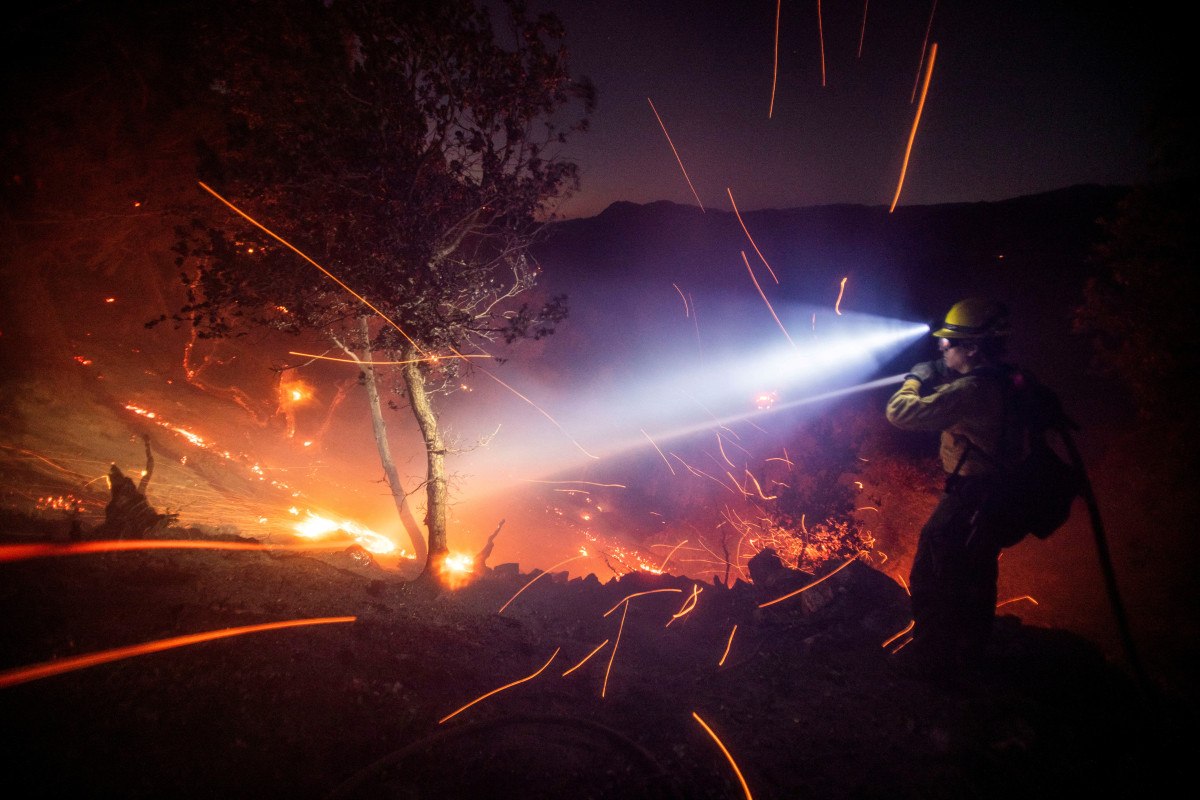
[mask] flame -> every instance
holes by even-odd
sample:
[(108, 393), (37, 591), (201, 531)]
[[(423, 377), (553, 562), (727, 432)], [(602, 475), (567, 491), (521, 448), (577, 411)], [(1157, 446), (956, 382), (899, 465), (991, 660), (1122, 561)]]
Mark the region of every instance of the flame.
[(311, 386), (301, 381), (289, 381), (287, 382), (281, 382), (279, 390), (282, 402), (286, 404), (297, 405), (309, 400), (313, 397), (313, 390)]
[(447, 587), (451, 589), (457, 589), (467, 584), (475, 571), (475, 560), (472, 556), (462, 553), (450, 553), (442, 558), (438, 567), (438, 571)]
[[(351, 521), (336, 522), (306, 510), (306, 518), (296, 523), (293, 528), (300, 536), (311, 539), (320, 539), (339, 531), (349, 535), (361, 546), (369, 552), (377, 554), (391, 554), (398, 550), (397, 545), (389, 538)], [(416, 557), (401, 550), (399, 550), (401, 557), (412, 559)]]

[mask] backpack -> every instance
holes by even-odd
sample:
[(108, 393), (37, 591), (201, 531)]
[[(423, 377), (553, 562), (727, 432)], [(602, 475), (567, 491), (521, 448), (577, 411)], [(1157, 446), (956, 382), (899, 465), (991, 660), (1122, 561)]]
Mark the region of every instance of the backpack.
[(1053, 431), (1064, 437), (1079, 427), (1067, 417), (1056, 394), (1025, 371), (1010, 366), (997, 374), (1004, 392), (1004, 417), (1001, 464), (1005, 465), (987, 496), (983, 509), (993, 531), (993, 540), (1001, 547), (1011, 547), (1031, 534), (1040, 539), (1047, 539), (1068, 520), (1074, 500), (1083, 491), (1083, 478), (1078, 467), (1062, 459), (1050, 444), (1048, 434)]

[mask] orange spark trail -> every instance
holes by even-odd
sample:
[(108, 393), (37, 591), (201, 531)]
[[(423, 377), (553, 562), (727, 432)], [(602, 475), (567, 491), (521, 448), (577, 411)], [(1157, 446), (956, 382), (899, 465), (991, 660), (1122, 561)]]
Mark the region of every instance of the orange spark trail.
[(758, 282), (749, 263), (744, 251), (740, 251), (742, 257), (746, 265), (755, 286), (767, 307), (789, 342), (795, 349), (796, 346), (774, 310)]
[(624, 622), (629, 608), (628, 603), (625, 603), (621, 620), (618, 631), (617, 637), (610, 655), (610, 659), (607, 665), (604, 680), (602, 685), (601, 698), (603, 699), (606, 694), (607, 685), (623, 629)]
[(523, 586), (498, 610), (498, 614), (502, 613), (521, 593), (538, 580), (547, 575), (552, 573), (556, 568), (572, 561), (587, 557), (586, 555), (579, 555), (562, 561), (545, 571), (540, 573)]
[(355, 544), (353, 538), (307, 543), (285, 544), (264, 544), (195, 540), (103, 540), (62, 544), (43, 543), (39, 544), (0, 546), (0, 564), (36, 558), (64, 556), (108, 552), (118, 552), (142, 550), (179, 549), (262, 551), (284, 550), (299, 551), (330, 550)]
[[(921, 68), (924, 62), (925, 55), (934, 16), (937, 4), (937, 0), (933, 0), (930, 14), (922, 46), (918, 67), (910, 100), (910, 105), (916, 95), (917, 87), (920, 81)], [(932, 52), (929, 58), (933, 58)]]
[(624, 598), (601, 616), (607, 617), (614, 611), (623, 604), (628, 604), (628, 601), (635, 597), (658, 593), (682, 593), (682, 590), (677, 588), (665, 588), (632, 593)]
[(774, 50), (774, 64), (771, 95), (769, 107), (768, 118), (772, 118), (775, 98), (778, 72), (779, 40), (781, 0), (777, 0), (777, 7), (775, 25)]
[(672, 475), (676, 474), (673, 468), (661, 450), (654, 441), (644, 429), (639, 429), (641, 433), (645, 436), (662, 458), (667, 465)]
[(688, 175), (676, 148), (666, 128), (651, 99), (647, 97), (648, 102), (654, 113), (675, 156), (687, 183), (698, 203), (702, 211), (707, 213)]
[(691, 612), (695, 607), (698, 602), (698, 595), (703, 589), (697, 584), (693, 584), (693, 592), (685, 601), (681, 609), (668, 620), (664, 627), (669, 627), (671, 623)]
[(839, 293), (836, 301), (835, 302), (835, 312), (837, 315), (841, 315), (840, 304), (844, 295), (844, 291), (848, 276), (842, 279), (840, 283)]
[(766, 496), (763, 491), (761, 485), (755, 476), (747, 468), (745, 472), (754, 484), (757, 492), (760, 499), (767, 501), (778, 499), (778, 496), (773, 495), (771, 496)]
[(474, 705), (500, 692), (512, 687), (531, 680), (541, 674), (553, 661), (558, 654), (561, 648), (557, 648), (546, 663), (542, 667), (532, 674), (524, 678), (519, 679), (489, 692), (474, 700), (448, 715), (439, 720), (439, 724), (444, 723), (450, 719)]
[(153, 641), (140, 644), (93, 653), (0, 672), (0, 689), (26, 682), (132, 657), (213, 640), (246, 634), (301, 626), (353, 622), (356, 616), (301, 619), (223, 629)]
[(929, 60), (924, 82), (922, 87), (920, 100), (907, 144), (901, 172), (896, 192), (888, 213), (893, 212), (898, 202), (904, 182), (912, 147), (918, 127), (937, 54), (937, 42), (931, 46)]
[(736, 633), (737, 628), (737, 624), (734, 625), (729, 636), (725, 650), (721, 658), (718, 663), (717, 667), (723, 666), (731, 649), (732, 642)]
[[(359, 359), (349, 359), (292, 351), (287, 354), (320, 360), (363, 365), (403, 365), (413, 363), (422, 363), (432, 360), (429, 358), (394, 361), (370, 361)], [(457, 354), (456, 357), (464, 359), (488, 359), (493, 357), (486, 354)], [(433, 355), (433, 359), (439, 358)]]
[(685, 312), (685, 317), (690, 316), (687, 298), (684, 295), (677, 285), (673, 282), (672, 285), (676, 290), (679, 294), (684, 304)]
[(728, 457), (723, 448), (721, 436), (717, 432), (716, 437), (720, 454), (728, 466), (734, 469), (736, 466)]
[(610, 640), (606, 639), (579, 662), (574, 666), (570, 668), (562, 674), (563, 678), (581, 667), (605, 646)]
[(555, 481), (532, 479), (521, 479), (525, 482), (549, 484), (574, 484), (587, 485), (601, 487), (608, 487), (625, 489), (627, 485), (616, 483), (605, 483), (581, 480), (571, 480)]
[(14, 446), (5, 444), (0, 444), (4, 449), (13, 450), (24, 455), (26, 455), (45, 463), (54, 469), (74, 477), (82, 479), (86, 477), (85, 475), (65, 468), (46, 458), (32, 451)]
[(826, 86), (825, 54), (823, 34), (823, 30), (821, 6), (820, 0), (817, 3), (818, 27), (820, 47), (821, 69), (821, 82), (822, 88)]
[(666, 565), (674, 554), (682, 545), (687, 543), (688, 540), (683, 540), (671, 550), (664, 559), (659, 569), (660, 575), (665, 569)]
[(686, 462), (676, 454), (672, 452), (671, 455), (677, 459), (687, 469), (696, 477), (706, 477), (721, 486), (728, 491), (735, 492), (718, 479), (710, 474), (693, 467)]
[(881, 643), (881, 648), (885, 648), (890, 644), (903, 636), (913, 629), (915, 625), (915, 620), (913, 620), (903, 629)]
[(250, 223), (281, 243), (317, 269), (377, 314), (396, 329), (420, 354), (425, 355), (424, 351), (401, 327), (382, 311), (296, 247), (250, 216), (210, 187), (202, 181), (198, 185), (218, 200)]
[(721, 740), (706, 722), (695, 712), (691, 715), (703, 728), (718, 746), (729, 762), (735, 773), (743, 790), (747, 800), (752, 800), (752, 795), (748, 785), (740, 769), (729, 751)]
[(760, 604), (758, 608), (763, 608), (783, 601), (801, 593), (828, 579), (838, 572), (845, 568), (860, 557), (861, 553), (850, 558), (844, 563), (821, 578), (814, 581), (796, 590), (776, 599)]
[(864, 0), (864, 10), (860, 35), (860, 39), (858, 48), (857, 57), (861, 58), (863, 46), (863, 42), (865, 37), (865, 29), (866, 25), (869, 0)]
[(731, 190), (727, 186), (727, 192), (729, 196), (734, 213), (753, 248), (768, 270), (775, 283), (779, 285), (779, 281), (770, 265), (761, 252), (745, 224), (736, 205)]
[(998, 608), (1008, 604), (1021, 601), (1026, 600), (1035, 605), (1040, 605), (1032, 596), (1025, 595), (1023, 596), (1011, 598), (997, 603), (996, 608)]

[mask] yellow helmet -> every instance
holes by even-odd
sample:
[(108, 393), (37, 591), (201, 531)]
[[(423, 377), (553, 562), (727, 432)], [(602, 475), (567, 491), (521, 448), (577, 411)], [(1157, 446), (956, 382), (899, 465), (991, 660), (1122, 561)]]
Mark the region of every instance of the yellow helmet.
[(977, 339), (1006, 336), (1009, 332), (1008, 308), (999, 302), (982, 298), (970, 298), (961, 301), (952, 306), (947, 313), (942, 327), (931, 334), (936, 338), (959, 339)]

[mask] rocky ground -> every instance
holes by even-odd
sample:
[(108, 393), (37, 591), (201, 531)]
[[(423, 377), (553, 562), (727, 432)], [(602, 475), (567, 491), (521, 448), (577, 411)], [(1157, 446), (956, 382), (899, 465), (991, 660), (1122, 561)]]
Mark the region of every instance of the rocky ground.
[[(248, 633), (132, 657), (0, 688), (0, 715), (8, 731), (1, 764), (10, 796), (233, 797), (756, 798), (1023, 798), (1093, 791), (1106, 796), (1151, 795), (1180, 777), (1196, 744), (1189, 709), (1166, 698), (1148, 698), (1089, 642), (1067, 632), (1029, 627), (1002, 615), (987, 671), (950, 682), (932, 682), (898, 672), (884, 642), (909, 622), (904, 589), (859, 561), (792, 599), (761, 609), (760, 604), (812, 580), (796, 573), (771, 586), (699, 584), (684, 577), (631, 574), (607, 583), (547, 574), (513, 597), (533, 576), (499, 564), (455, 592), (398, 580), (357, 549), (325, 554), (171, 549), (31, 558), (0, 563), (0, 682), (20, 667), (189, 634), (286, 620), (354, 617), (349, 621)], [(458, 712), (468, 702), (523, 678), (529, 678)], [(9, 532), (1, 545), (33, 543)]]

